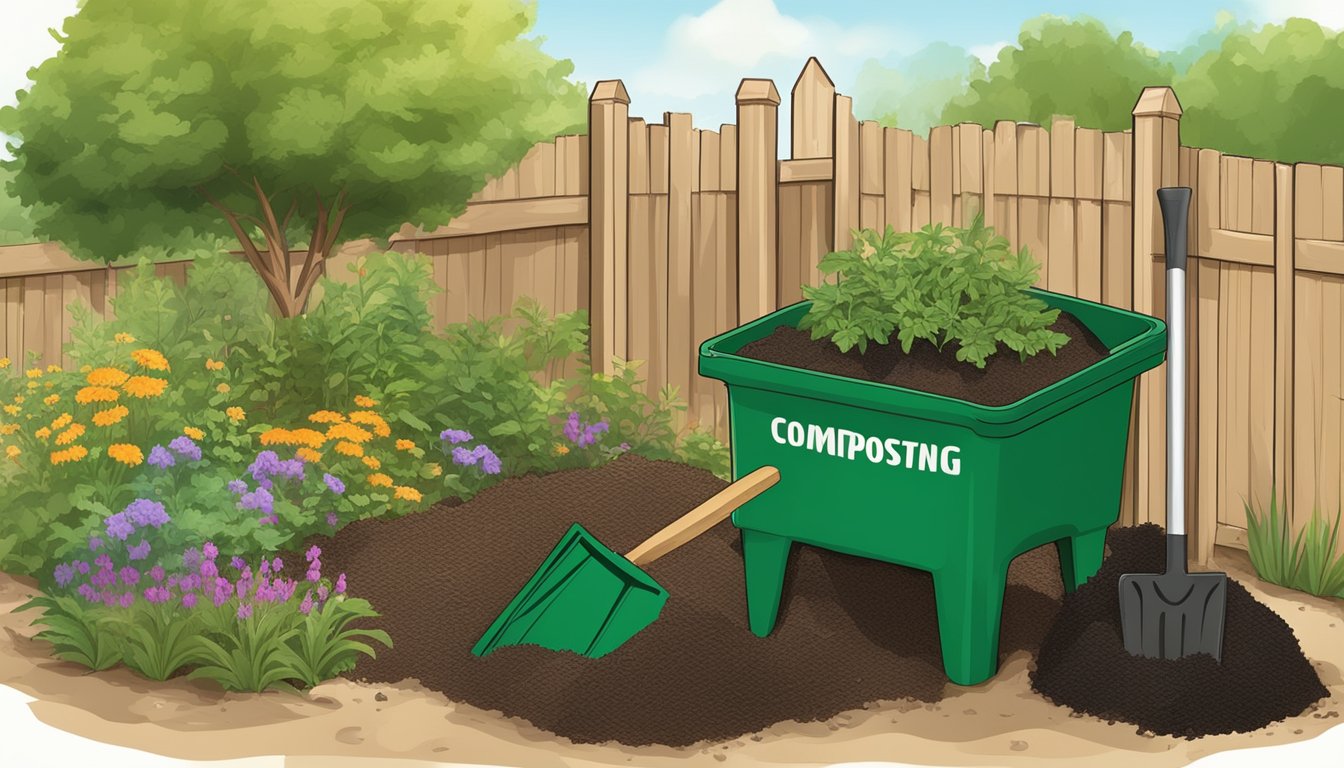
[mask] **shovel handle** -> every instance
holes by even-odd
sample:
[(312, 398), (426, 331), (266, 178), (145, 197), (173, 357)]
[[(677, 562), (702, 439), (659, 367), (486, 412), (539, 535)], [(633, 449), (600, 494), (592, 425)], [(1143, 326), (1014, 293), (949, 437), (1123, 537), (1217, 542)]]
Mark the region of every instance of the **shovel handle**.
[(625, 557), (637, 566), (644, 566), (693, 539), (728, 517), (738, 507), (777, 483), (780, 477), (779, 471), (774, 467), (766, 466), (749, 473), (658, 532), (628, 552)]

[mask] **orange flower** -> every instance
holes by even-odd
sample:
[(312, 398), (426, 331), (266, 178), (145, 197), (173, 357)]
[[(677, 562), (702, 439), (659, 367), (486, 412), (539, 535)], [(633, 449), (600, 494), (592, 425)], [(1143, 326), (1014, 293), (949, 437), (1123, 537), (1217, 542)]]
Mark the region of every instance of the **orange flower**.
[(39, 439), (46, 440), (50, 437), (51, 433), (51, 429), (47, 427), (42, 427), (35, 431), (34, 436)]
[(241, 407), (235, 406), (231, 406), (226, 409), (225, 414), (233, 421), (241, 421), (245, 419), (245, 412)]
[(339, 423), (344, 421), (345, 417), (340, 413), (328, 410), (319, 410), (308, 417), (310, 421), (317, 423)]
[(11, 459), (16, 459), (21, 453), (21, 449), (17, 446), (13, 445), (6, 447), (6, 456)]
[(413, 441), (405, 439), (398, 439), (395, 444), (396, 450), (409, 451), (414, 449), (415, 445)]
[(8, 436), (13, 434), (19, 430), (20, 425), (15, 423), (0, 425), (0, 435)]
[(125, 383), (130, 376), (126, 372), (114, 367), (101, 367), (88, 372), (86, 379), (89, 385), (99, 387), (118, 387)]
[(25, 371), (25, 375), (30, 379), (34, 379), (39, 378), (43, 375), (42, 369), (37, 367)]
[(221, 361), (216, 361), (208, 357), (205, 363), (206, 370), (217, 371), (224, 369), (224, 363)]
[(370, 474), (367, 478), (369, 485), (385, 487), (393, 487), (393, 480), (387, 475), (379, 472), (379, 473)]
[(86, 404), (94, 402), (112, 402), (118, 400), (120, 395), (118, 391), (107, 387), (97, 386), (88, 386), (79, 390), (76, 395), (76, 402), (80, 404)]
[(131, 444), (120, 443), (110, 445), (107, 450), (108, 456), (113, 459), (129, 466), (137, 466), (143, 462), (143, 455), (140, 448)]
[(366, 396), (361, 395), (355, 397), (354, 400), (355, 404), (362, 408), (370, 408), (377, 405), (378, 402)]
[(441, 465), (436, 464), (430, 465), (430, 475), (433, 477), (437, 477), (441, 475), (443, 470)]
[(553, 451), (556, 456), (561, 456), (565, 455), (569, 453), (569, 448), (565, 445), (557, 442), (554, 446)]
[(73, 421), (73, 417), (68, 413), (62, 413), (59, 417), (52, 422), (50, 426), (52, 430), (59, 430), (64, 428)]
[(74, 423), (66, 430), (56, 437), (55, 443), (58, 445), (66, 445), (71, 443), (85, 433), (86, 429), (82, 424)]
[(99, 411), (94, 414), (91, 421), (97, 426), (104, 427), (110, 426), (119, 422), (129, 414), (128, 408), (123, 405), (119, 405), (112, 408)]
[(403, 486), (397, 486), (394, 491), (394, 498), (415, 502), (422, 501), (422, 496), (420, 492), (414, 488)]
[(325, 443), (327, 439), (323, 433), (309, 428), (301, 428), (290, 431), (290, 444), (295, 445), (305, 445), (311, 448), (316, 449), (322, 447)]
[(262, 445), (266, 446), (273, 445), (291, 445), (292, 439), (290, 431), (282, 428), (273, 428), (262, 433), (259, 439)]
[(115, 333), (114, 339), (116, 343), (133, 343), (136, 341), (135, 337), (128, 333)]
[(3, 407), (4, 412), (12, 416), (18, 416), (21, 410), (18, 405), (9, 404), (4, 406)]
[(141, 398), (147, 398), (156, 397), (162, 394), (166, 388), (167, 380), (143, 376), (131, 376), (124, 385), (125, 390), (134, 397)]
[(336, 444), (335, 449), (338, 453), (349, 456), (355, 457), (359, 457), (363, 456), (363, 448), (358, 444), (346, 441), (341, 441)]
[(326, 439), (337, 440), (346, 440), (356, 443), (364, 443), (371, 439), (373, 435), (367, 431), (349, 422), (335, 424), (328, 428), (326, 435)]
[(216, 391), (220, 394), (228, 394), (231, 390), (230, 384), (225, 383), (221, 383), (216, 386)]
[(375, 457), (365, 455), (362, 460), (365, 465), (371, 469), (376, 470), (381, 469), (381, 462)]
[(295, 456), (310, 463), (316, 463), (320, 461), (322, 457), (322, 454), (306, 446), (297, 449)]
[(391, 433), (390, 429), (384, 419), (376, 413), (369, 411), (359, 411), (350, 413), (350, 422), (361, 423), (371, 426), (375, 434), (381, 437), (388, 437)]
[(51, 453), (50, 458), (52, 464), (57, 465), (68, 462), (73, 462), (78, 461), (87, 456), (87, 449), (82, 446), (71, 446), (71, 447)]
[(145, 368), (158, 371), (166, 371), (170, 370), (169, 364), (165, 357), (159, 351), (151, 349), (140, 349), (132, 352), (131, 357), (136, 363)]
[(198, 441), (204, 439), (205, 434), (202, 430), (189, 426), (185, 426), (182, 433), (189, 437), (193, 440)]
[(51, 406), (56, 404), (60, 399), (60, 394), (51, 394), (43, 399), (44, 404)]

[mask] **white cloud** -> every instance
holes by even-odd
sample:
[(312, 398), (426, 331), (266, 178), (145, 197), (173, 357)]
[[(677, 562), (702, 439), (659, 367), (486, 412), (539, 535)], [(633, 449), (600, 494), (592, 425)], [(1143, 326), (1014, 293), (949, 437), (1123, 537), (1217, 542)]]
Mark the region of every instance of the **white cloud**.
[[(40, 2), (8, 2), (0, 26), (0, 105), (12, 105), (17, 102), (16, 91), (30, 87), (28, 71), (56, 53), (61, 46), (47, 30), (53, 28), (60, 29), (65, 18), (76, 13), (78, 0), (44, 0)], [(6, 145), (9, 137), (0, 134), (0, 158), (10, 158)]]
[(973, 46), (968, 49), (969, 53), (981, 61), (987, 67), (997, 60), (998, 55), (1002, 48), (1012, 45), (1010, 41), (1000, 41), (983, 45)]
[(1333, 29), (1344, 29), (1344, 4), (1337, 0), (1251, 0), (1250, 4), (1255, 17), (1264, 21), (1281, 22), (1290, 17), (1299, 17), (1311, 19), (1326, 27)]

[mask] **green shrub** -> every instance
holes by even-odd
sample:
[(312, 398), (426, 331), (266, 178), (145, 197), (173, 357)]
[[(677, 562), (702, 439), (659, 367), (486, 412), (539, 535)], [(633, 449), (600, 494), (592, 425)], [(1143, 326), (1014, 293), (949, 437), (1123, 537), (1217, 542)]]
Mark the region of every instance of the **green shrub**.
[(1319, 510), (1314, 510), (1311, 519), (1294, 536), (1286, 505), (1282, 507), (1272, 491), (1268, 510), (1262, 515), (1249, 503), (1244, 503), (1247, 518), (1249, 553), (1257, 574), (1266, 581), (1319, 596), (1335, 596), (1344, 598), (1344, 553), (1339, 552), (1341, 515), (1338, 511), (1333, 525)]
[(903, 351), (909, 353), (915, 341), (923, 340), (942, 350), (950, 341), (957, 344), (956, 359), (983, 368), (1000, 343), (1024, 359), (1043, 351), (1055, 352), (1069, 338), (1050, 329), (1059, 312), (1023, 292), (1037, 280), (1038, 267), (1024, 247), (1014, 256), (1006, 239), (993, 233), (978, 216), (970, 228), (950, 228), (935, 224), (913, 233), (897, 233), (889, 226), (882, 235), (870, 229), (856, 232), (852, 249), (828, 254), (817, 265), (823, 273), (837, 275), (837, 282), (803, 287), (803, 295), (814, 303), (798, 327), (811, 330), (813, 339), (828, 337), (844, 352), (856, 346), (864, 353), (869, 342), (886, 345), (894, 331)]

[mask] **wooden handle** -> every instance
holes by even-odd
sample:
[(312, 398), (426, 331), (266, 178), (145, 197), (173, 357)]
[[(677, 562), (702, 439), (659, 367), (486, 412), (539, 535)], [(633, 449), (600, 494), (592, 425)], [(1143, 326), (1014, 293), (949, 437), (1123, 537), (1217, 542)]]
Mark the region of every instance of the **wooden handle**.
[(749, 473), (661, 530), (627, 553), (625, 557), (637, 566), (644, 566), (693, 539), (728, 517), (738, 507), (777, 483), (780, 477), (779, 471), (774, 467), (766, 466)]

